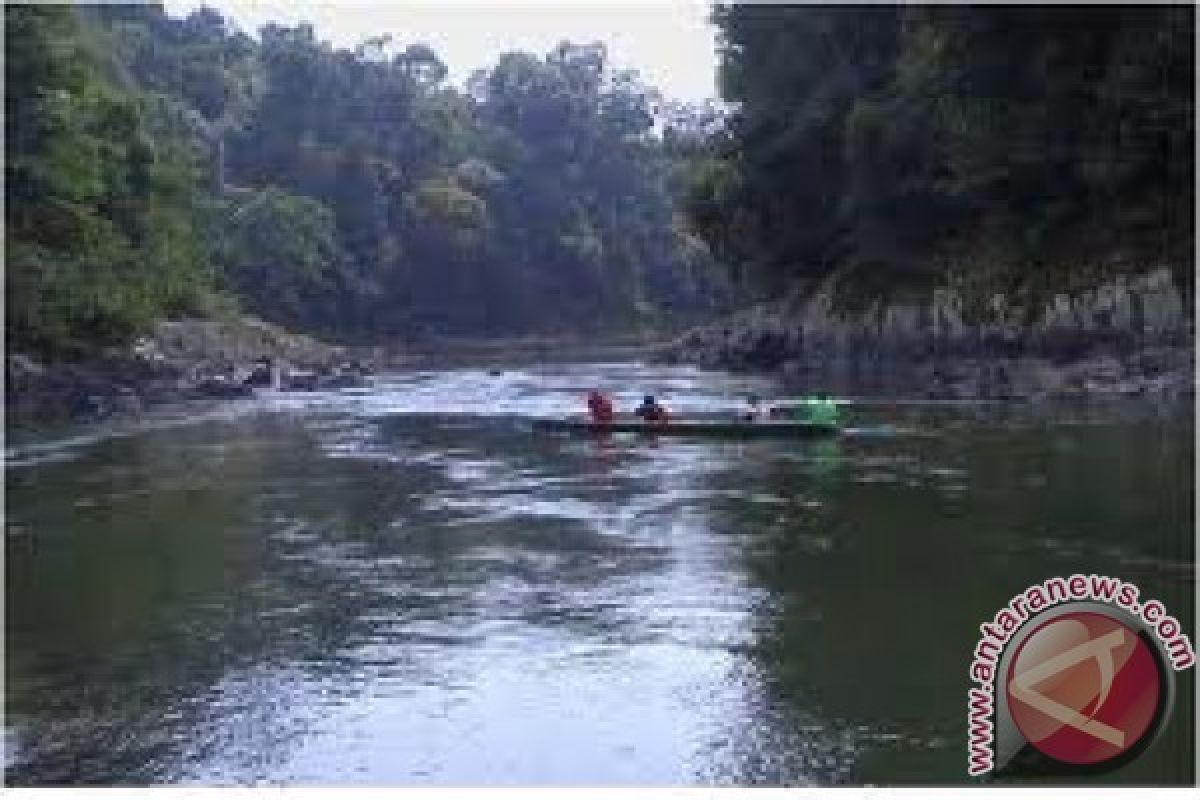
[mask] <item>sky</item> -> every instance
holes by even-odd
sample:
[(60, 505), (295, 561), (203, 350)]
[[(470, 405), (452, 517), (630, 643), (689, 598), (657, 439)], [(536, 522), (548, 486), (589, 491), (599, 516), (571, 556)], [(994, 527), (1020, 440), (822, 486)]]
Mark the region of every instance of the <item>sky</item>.
[(705, 0), (587, 0), (555, 3), (548, 0), (456, 0), (374, 1), (250, 0), (165, 0), (165, 8), (173, 15), (183, 15), (200, 6), (213, 7), (248, 33), (255, 34), (260, 26), (272, 21), (284, 24), (311, 22), (319, 38), (350, 48), (368, 38), (390, 33), (399, 45), (422, 41), (432, 47), (450, 70), (450, 79), (461, 86), (473, 70), (493, 64), (499, 54), (518, 49), (544, 54), (564, 38), (576, 42), (602, 41), (608, 48), (610, 63), (619, 68), (637, 68), (644, 82), (660, 89), (666, 96), (685, 101), (699, 101), (715, 96), (715, 29), (707, 22), (708, 6)]

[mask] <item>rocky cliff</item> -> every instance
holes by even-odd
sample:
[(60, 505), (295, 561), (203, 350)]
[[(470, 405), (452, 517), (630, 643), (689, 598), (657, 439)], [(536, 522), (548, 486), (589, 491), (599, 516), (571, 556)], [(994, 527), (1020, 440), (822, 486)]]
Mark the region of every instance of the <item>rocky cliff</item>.
[(839, 390), (887, 387), (936, 396), (1017, 396), (1059, 391), (1186, 392), (1194, 389), (1193, 306), (1165, 267), (1138, 274), (1113, 276), (1095, 285), (1051, 293), (1026, 288), (1010, 292), (972, 293), (946, 286), (915, 297), (880, 299), (853, 306), (839, 299), (839, 287), (831, 280), (814, 292), (751, 308), (722, 323), (691, 331), (667, 347), (663, 356), (670, 361), (736, 369), (777, 370), (798, 382)]
[[(45, 362), (23, 353), (7, 353), (4, 391), (6, 420), (22, 422), (64, 418), (95, 419), (118, 413), (135, 413), (155, 404), (192, 399), (241, 397), (251, 394), (253, 389), (281, 381), (284, 389), (310, 389), (354, 385), (373, 365), (373, 353), (328, 345), (308, 336), (292, 333), (253, 317), (231, 316), (218, 319), (189, 319), (160, 322), (150, 334), (127, 346), (100, 348), (83, 358)], [(354, 366), (354, 375), (342, 368), (347, 365)]]

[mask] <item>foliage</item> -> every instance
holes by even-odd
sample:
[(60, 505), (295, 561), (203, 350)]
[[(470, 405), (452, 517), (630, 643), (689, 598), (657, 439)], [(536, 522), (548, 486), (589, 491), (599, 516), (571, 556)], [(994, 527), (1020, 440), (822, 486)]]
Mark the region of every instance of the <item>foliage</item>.
[(313, 200), (269, 187), (262, 190), (236, 193), (211, 213), (213, 240), (212, 257), (229, 283), (229, 289), (252, 313), (298, 327), (305, 325), (327, 330), (333, 327), (335, 310), (329, 308), (329, 302), (345, 294), (344, 255), (337, 241), (332, 211)]
[(691, 167), (705, 156), (700, 147), (667, 140), (654, 125), (663, 101), (632, 74), (610, 68), (603, 46), (564, 43), (545, 56), (511, 52), (474, 77), (465, 91), (446, 85), (447, 69), (429, 47), (378, 37), (348, 51), (318, 40), (311, 27), (267, 25), (253, 39), (207, 8), (175, 19), (156, 6), (105, 5), (74, 7), (6, 7), (9, 334), (19, 343), (56, 348), (83, 339), (121, 340), (178, 309), (212, 305), (212, 292), (225, 293), (268, 320), (330, 336), (367, 340), (424, 333), (510, 333), (617, 326), (639, 317), (703, 312), (722, 297), (722, 280), (704, 243), (683, 231), (677, 211)]
[[(544, 57), (513, 52), (473, 77), (466, 93), (445, 85), (446, 68), (423, 44), (400, 48), (385, 37), (348, 52), (319, 41), (310, 27), (265, 27), (258, 53), (263, 90), (258, 104), (228, 140), (230, 180), (241, 186), (271, 185), (318, 200), (333, 211), (337, 240), (351, 272), (371, 295), (342, 298), (341, 334), (372, 338), (438, 332), (503, 333), (619, 325), (648, 291), (655, 307), (678, 307), (678, 298), (651, 288), (686, 284), (671, 223), (678, 197), (668, 192), (668, 155), (652, 131), (654, 94), (626, 74), (610, 71), (601, 46), (563, 44)], [(720, 285), (715, 279), (686, 297), (685, 309), (710, 306)]]
[(703, 166), (687, 202), (692, 222), (747, 281), (774, 291), (841, 271), (883, 287), (936, 279), (950, 262), (975, 271), (993, 270), (1013, 280), (1056, 280), (1052, 271), (1090, 263), (1124, 266), (1169, 260), (1191, 271), (1194, 157), (1194, 10), (1187, 6), (792, 7), (721, 5), (713, 13), (721, 32), (721, 82), (725, 99), (735, 104), (725, 139), (714, 140), (717, 162)]
[(133, 334), (163, 313), (192, 306), (205, 291), (209, 274), (200, 260), (190, 206), (196, 175), (185, 148), (170, 140), (154, 140), (149, 134), (144, 105), (106, 80), (80, 38), (72, 11), (63, 7), (6, 6), (6, 295), (9, 335), (14, 341), (45, 349), (57, 349), (77, 341), (101, 343)]

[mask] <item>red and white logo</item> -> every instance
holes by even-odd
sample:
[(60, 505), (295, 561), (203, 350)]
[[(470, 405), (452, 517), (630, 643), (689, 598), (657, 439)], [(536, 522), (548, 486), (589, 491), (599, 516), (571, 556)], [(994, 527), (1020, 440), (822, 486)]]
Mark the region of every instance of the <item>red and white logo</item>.
[(1039, 751), (1056, 761), (1079, 765), (1096, 765), (1122, 756), (1155, 732), (1165, 690), (1158, 658), (1151, 645), (1124, 623), (1107, 614), (1080, 610), (1059, 615), (1036, 628), (1022, 642), (1012, 658), (1004, 682), (1010, 716), (1024, 738)]

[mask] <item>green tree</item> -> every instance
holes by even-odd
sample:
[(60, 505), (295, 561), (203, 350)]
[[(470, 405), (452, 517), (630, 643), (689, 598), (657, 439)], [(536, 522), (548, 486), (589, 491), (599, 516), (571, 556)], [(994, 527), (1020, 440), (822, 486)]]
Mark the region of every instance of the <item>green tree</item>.
[(77, 342), (100, 343), (120, 340), (146, 328), (160, 315), (192, 306), (206, 292), (210, 275), (199, 260), (189, 204), (195, 188), (195, 170), (184, 147), (173, 141), (155, 141), (148, 133), (142, 101), (105, 81), (83, 41), (73, 9), (60, 7), (8, 6), (6, 14), (6, 294), (11, 344), (56, 351)]
[(938, 280), (950, 263), (984, 281), (1061, 283), (1080, 261), (1120, 268), (1168, 260), (1191, 274), (1194, 156), (1194, 10), (1187, 6), (794, 7), (719, 5), (713, 16), (721, 31), (721, 90), (734, 109), (726, 130), (711, 137), (714, 162), (700, 168), (688, 202), (693, 224), (738, 271), (772, 294), (837, 273), (875, 291)]

